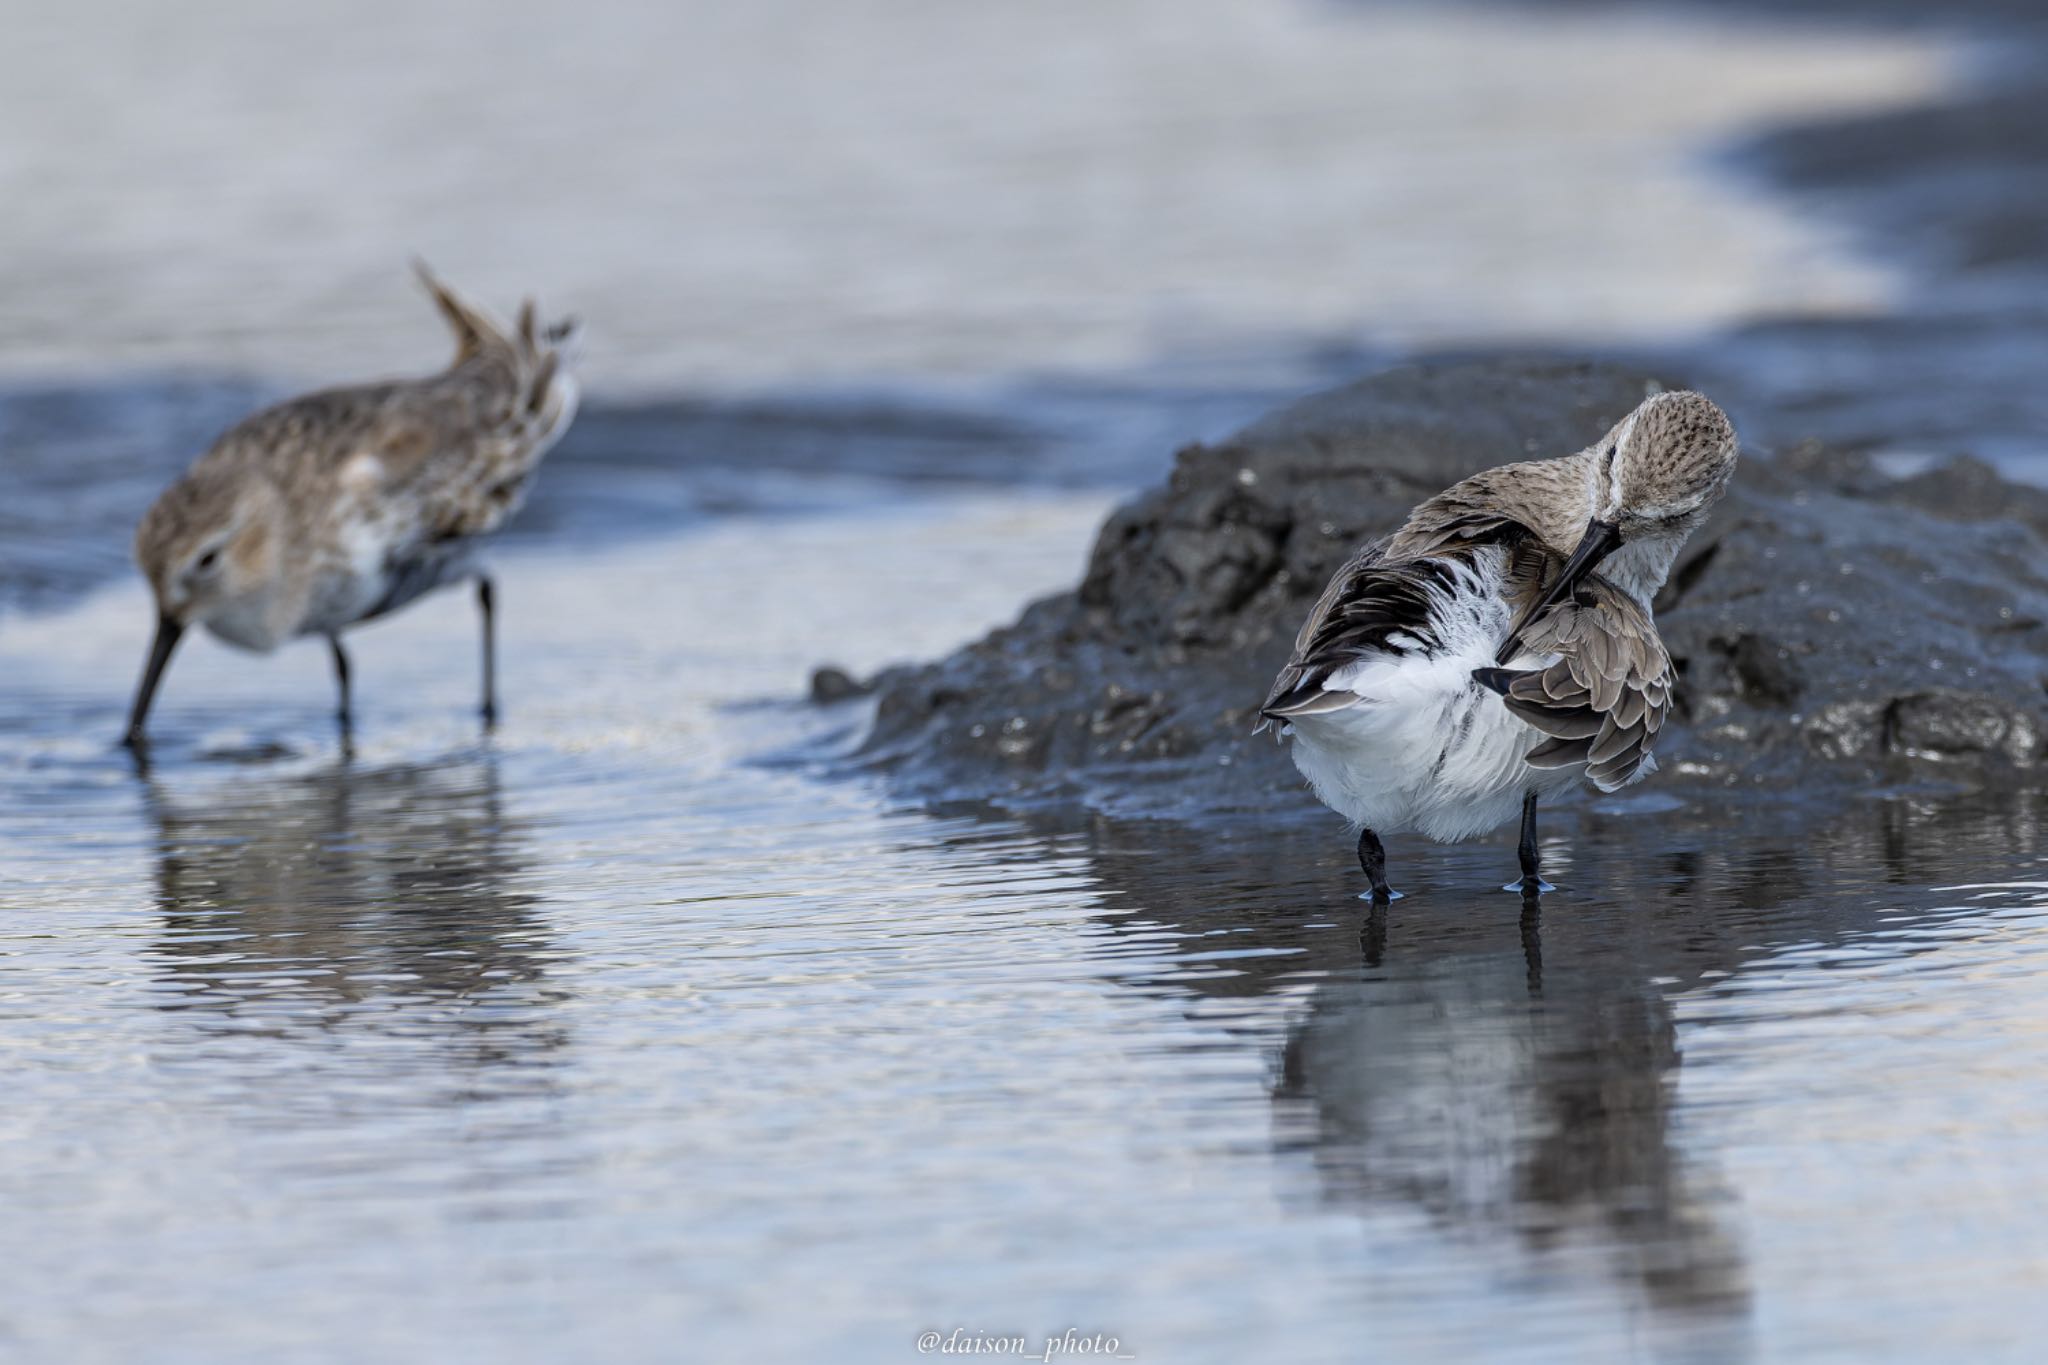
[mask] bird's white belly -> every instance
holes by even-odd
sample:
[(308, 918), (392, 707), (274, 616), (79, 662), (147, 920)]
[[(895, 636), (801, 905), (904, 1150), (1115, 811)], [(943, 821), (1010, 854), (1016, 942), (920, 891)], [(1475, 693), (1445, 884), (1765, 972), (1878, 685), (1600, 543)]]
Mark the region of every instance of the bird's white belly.
[[(1470, 681), (1470, 664), (1460, 661), (1457, 685), (1419, 676), (1409, 694), (1321, 715), (1297, 717), (1293, 722), (1293, 759), (1321, 801), (1356, 824), (1385, 834), (1413, 829), (1440, 841), (1456, 841), (1484, 833), (1517, 818), (1525, 792), (1551, 793), (1572, 785), (1578, 770), (1531, 769), (1523, 757), (1547, 738), (1507, 710), (1500, 697)], [(1438, 660), (1412, 664), (1417, 671), (1438, 669)]]
[(467, 539), (414, 547), (409, 553), (398, 552), (374, 523), (344, 528), (325, 571), (316, 581), (299, 634), (334, 634), (349, 626), (397, 610), (429, 592), (475, 573), (477, 545)]
[[(1517, 818), (1525, 792), (1544, 795), (1570, 787), (1579, 777), (1579, 769), (1535, 769), (1523, 757), (1548, 738), (1508, 710), (1501, 697), (1473, 681), (1472, 670), (1493, 666), (1495, 649), (1511, 627), (1511, 611), (1499, 587), (1500, 556), (1485, 555), (1456, 593), (1437, 604), (1430, 634), (1441, 646), (1430, 652), (1375, 655), (1330, 675), (1325, 690), (1355, 692), (1361, 700), (1342, 709), (1296, 716), (1291, 720), (1294, 762), (1323, 802), (1355, 823), (1382, 833), (1415, 830), (1441, 841), (1465, 840)], [(1516, 667), (1542, 666), (1552, 660), (1523, 657), (1512, 661)]]

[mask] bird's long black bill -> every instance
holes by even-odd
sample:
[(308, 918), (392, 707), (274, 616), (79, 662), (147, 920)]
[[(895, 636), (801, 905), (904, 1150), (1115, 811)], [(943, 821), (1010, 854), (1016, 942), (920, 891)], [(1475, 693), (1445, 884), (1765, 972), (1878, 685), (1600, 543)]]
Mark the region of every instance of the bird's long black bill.
[(1496, 655), (1496, 665), (1505, 665), (1522, 650), (1521, 637), (1524, 631), (1549, 608), (1572, 593), (1588, 574), (1621, 544), (1619, 529), (1614, 523), (1593, 520), (1557, 577), (1536, 601), (1520, 615)]
[(134, 702), (127, 730), (123, 741), (128, 747), (137, 748), (146, 743), (144, 728), (153, 699), (169, 660), (184, 630), (184, 626), (168, 615), (160, 614), (149, 657)]

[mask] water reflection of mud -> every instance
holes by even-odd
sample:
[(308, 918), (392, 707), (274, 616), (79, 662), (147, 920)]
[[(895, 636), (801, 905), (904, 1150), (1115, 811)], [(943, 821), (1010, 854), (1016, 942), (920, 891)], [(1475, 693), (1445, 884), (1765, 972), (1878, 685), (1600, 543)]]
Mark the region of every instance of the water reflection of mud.
[(1673, 1326), (1742, 1328), (1751, 1295), (1736, 1192), (1718, 1174), (1715, 1153), (1682, 1140), (1674, 1122), (1681, 1062), (1673, 998), (1749, 968), (1779, 945), (1847, 942), (1942, 898), (1913, 890), (1971, 878), (2041, 847), (2048, 802), (2032, 795), (1937, 802), (1879, 801), (1830, 818), (1706, 811), (1626, 818), (1588, 812), (1556, 826), (1568, 845), (1568, 889), (1525, 918), (1514, 898), (1491, 890), (1507, 852), (1490, 846), (1429, 851), (1404, 843), (1406, 899), (1374, 915), (1360, 904), (1341, 829), (1269, 830), (1250, 836), (1098, 822), (1085, 836), (1109, 902), (1130, 909), (1110, 924), (1203, 967), (1132, 985), (1195, 997), (1210, 1019), (1233, 999), (1293, 996), (1271, 1088), (1278, 1150), (1310, 1161), (1323, 1200), (1365, 1212), (1421, 1209), (1448, 1238), (1507, 1257), (1547, 1293), (1618, 1287)]
[(203, 1033), (316, 1037), (366, 1030), (445, 1042), (473, 1069), (530, 1066), (561, 1047), (565, 1036), (551, 1014), (563, 996), (548, 978), (556, 952), (535, 898), (520, 889), (521, 836), (503, 812), (495, 761), (488, 756), (366, 770), (346, 763), (309, 775), (212, 781), (186, 791), (152, 778), (147, 800), (158, 829), (158, 896), (163, 928), (152, 956), (171, 1011), (199, 1017)]

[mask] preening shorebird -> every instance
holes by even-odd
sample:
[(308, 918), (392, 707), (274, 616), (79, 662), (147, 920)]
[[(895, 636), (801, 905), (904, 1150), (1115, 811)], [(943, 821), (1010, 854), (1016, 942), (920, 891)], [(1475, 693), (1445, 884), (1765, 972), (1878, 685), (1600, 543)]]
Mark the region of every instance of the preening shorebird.
[(1652, 751), (1670, 702), (1673, 668), (1652, 619), (1651, 602), (1687, 539), (1724, 493), (1738, 460), (1737, 435), (1723, 411), (1697, 392), (1669, 392), (1650, 397), (1586, 451), (1556, 459), (1510, 464), (1472, 476), (1416, 507), (1399, 530), (1364, 547), (1340, 568), (1314, 607), (1260, 712), (1293, 740), (1293, 759), (1320, 799), (1359, 828), (1358, 856), (1377, 900), (1391, 898), (1380, 834), (1415, 830), (1441, 842), (1469, 839), (1521, 815), (1520, 880), (1509, 890), (1543, 892), (1535, 822), (1539, 799), (1584, 778), (1610, 793), (1654, 771)]
[(351, 720), (350, 670), (341, 632), (391, 612), (442, 586), (475, 580), (483, 637), (482, 713), (487, 726), (496, 719), (494, 588), (477, 555), (483, 541), (522, 505), (539, 462), (573, 419), (579, 391), (568, 367), (574, 323), (539, 328), (531, 300), (509, 330), (418, 267), (421, 279), (456, 337), (457, 353), (447, 369), (428, 377), (323, 390), (256, 413), (227, 432), (155, 501), (139, 525), (134, 552), (153, 589), (159, 615), (155, 637), (131, 712), (125, 742), (140, 746), (153, 698), (181, 634), (196, 623), (230, 644), (266, 654), (296, 636), (320, 636), (329, 641), (340, 693), (339, 713), (345, 732)]

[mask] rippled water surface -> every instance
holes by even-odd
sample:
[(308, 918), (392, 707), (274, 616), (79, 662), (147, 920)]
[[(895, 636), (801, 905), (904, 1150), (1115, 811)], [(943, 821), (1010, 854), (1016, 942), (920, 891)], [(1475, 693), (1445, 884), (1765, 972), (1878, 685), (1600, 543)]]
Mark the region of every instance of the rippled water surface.
[[(920, 1332), (1109, 1332), (1147, 1360), (1672, 1357), (2026, 1358), (2038, 1323), (2048, 1102), (2038, 981), (2048, 961), (2047, 801), (1878, 797), (1840, 812), (1692, 809), (1662, 793), (1558, 814), (1547, 858), (1561, 890), (1533, 916), (1500, 891), (1508, 845), (1394, 848), (1407, 899), (1371, 915), (1340, 827), (1318, 813), (1268, 829), (930, 816), (771, 755), (830, 748), (859, 713), (744, 699), (789, 694), (817, 654), (861, 665), (939, 647), (1015, 593), (1069, 574), (1099, 497), (983, 494), (914, 499), (856, 532), (829, 517), (736, 518), (692, 538), (577, 555), (516, 552), (503, 565), (510, 723), (488, 743), (471, 730), (468, 607), (452, 594), (361, 637), (362, 742), (351, 760), (336, 752), (321, 652), (309, 646), (259, 666), (202, 646), (174, 672), (146, 776), (110, 746), (148, 612), (131, 585), (0, 630), (0, 1018), (9, 1060), (0, 1175), (0, 1342), (58, 1359), (486, 1358), (912, 1359)], [(856, 583), (826, 567), (865, 543), (874, 569)]]

